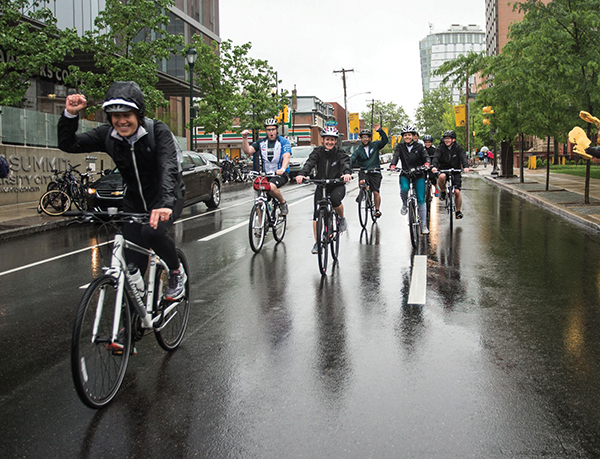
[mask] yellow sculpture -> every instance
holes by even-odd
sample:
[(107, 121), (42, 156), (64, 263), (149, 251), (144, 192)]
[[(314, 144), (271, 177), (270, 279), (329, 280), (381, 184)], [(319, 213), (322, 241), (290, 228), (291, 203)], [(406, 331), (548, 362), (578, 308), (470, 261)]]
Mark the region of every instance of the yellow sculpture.
[[(572, 129), (569, 133), (568, 137), (570, 142), (574, 144), (573, 151), (578, 154), (585, 159), (592, 159), (592, 156), (586, 153), (585, 151), (591, 144), (590, 140), (583, 129), (577, 126)], [(589, 113), (585, 111), (580, 111), (579, 117), (587, 122), (595, 124), (600, 130), (600, 120)]]

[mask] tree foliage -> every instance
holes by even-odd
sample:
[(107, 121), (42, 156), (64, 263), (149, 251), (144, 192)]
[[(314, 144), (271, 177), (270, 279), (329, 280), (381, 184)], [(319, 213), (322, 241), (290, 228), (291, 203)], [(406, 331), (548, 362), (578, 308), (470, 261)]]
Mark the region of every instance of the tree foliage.
[(23, 101), (31, 79), (39, 74), (41, 68), (48, 67), (56, 71), (56, 65), (64, 60), (65, 56), (72, 54), (73, 50), (78, 45), (78, 37), (76, 31), (72, 29), (60, 30), (56, 25), (56, 19), (50, 10), (41, 6), (42, 2), (35, 0), (3, 0), (0, 4), (0, 51), (3, 57), (0, 61), (0, 105), (13, 106), (20, 105)]
[(205, 132), (211, 132), (218, 136), (227, 131), (246, 129), (259, 129), (263, 127), (263, 123), (266, 118), (277, 116), (288, 101), (286, 91), (272, 92), (278, 83), (275, 71), (269, 66), (267, 61), (254, 59), (249, 56), (250, 42), (238, 47), (228, 40), (221, 43), (213, 42), (210, 46), (197, 36), (192, 39), (191, 46), (196, 47), (198, 54), (198, 60), (194, 70), (194, 80), (202, 95), (200, 101), (196, 103), (197, 114), (193, 125), (203, 126)]
[[(116, 81), (136, 81), (144, 93), (147, 111), (151, 113), (161, 106), (166, 106), (166, 101), (161, 91), (155, 88), (158, 81), (158, 62), (179, 53), (184, 41), (182, 36), (169, 34), (166, 30), (170, 19), (164, 12), (175, 3), (171, 0), (106, 0), (105, 9), (98, 14), (94, 21), (94, 30), (86, 32), (82, 38), (82, 50), (94, 54), (95, 71), (83, 71), (74, 66), (70, 67), (72, 74), (71, 84), (77, 84), (81, 92), (93, 100), (102, 100), (109, 87)], [(88, 111), (94, 110), (98, 107), (90, 107)]]
[(399, 135), (401, 130), (402, 126), (409, 124), (410, 120), (403, 107), (391, 102), (374, 101), (371, 105), (371, 110), (361, 113), (360, 118), (365, 119), (365, 129), (372, 129), (371, 119), (373, 118), (373, 124), (381, 124), (381, 125), (389, 128), (388, 135)]
[(417, 126), (421, 133), (432, 135), (435, 139), (439, 139), (444, 131), (450, 128), (444, 120), (444, 113), (449, 112), (453, 112), (453, 104), (451, 90), (445, 86), (441, 86), (429, 91), (425, 94), (416, 111), (415, 115)]

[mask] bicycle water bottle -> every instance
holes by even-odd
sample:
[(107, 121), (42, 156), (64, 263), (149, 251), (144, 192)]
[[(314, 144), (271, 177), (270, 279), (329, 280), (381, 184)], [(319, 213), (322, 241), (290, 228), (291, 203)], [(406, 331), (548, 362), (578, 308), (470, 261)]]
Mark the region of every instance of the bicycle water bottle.
[(141, 297), (145, 294), (145, 290), (144, 280), (138, 267), (132, 263), (130, 263), (127, 268), (130, 281), (137, 290)]

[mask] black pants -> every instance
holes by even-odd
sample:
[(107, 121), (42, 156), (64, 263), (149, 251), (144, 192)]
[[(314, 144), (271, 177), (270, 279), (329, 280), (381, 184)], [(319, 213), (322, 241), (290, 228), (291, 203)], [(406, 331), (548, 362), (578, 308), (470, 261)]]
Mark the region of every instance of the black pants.
[[(337, 184), (333, 185), (326, 185), (325, 192), (330, 195), (331, 202), (333, 208), (337, 208), (342, 204), (342, 200), (344, 199), (346, 190), (344, 184)], [(318, 216), (318, 202), (323, 196), (322, 188), (318, 186), (315, 191), (314, 198), (314, 209), (313, 220), (317, 220)]]
[[(176, 203), (171, 218), (167, 221), (160, 221), (156, 229), (151, 228), (148, 224), (143, 225), (134, 223), (124, 225), (123, 232), (125, 239), (145, 248), (151, 248), (168, 266), (172, 270), (178, 269), (179, 265), (175, 243), (167, 233), (174, 222), (181, 214), (183, 209), (183, 199), (179, 199)], [(125, 256), (128, 263), (133, 263), (139, 267), (140, 271), (144, 274), (146, 270), (148, 262), (148, 257), (132, 250), (126, 250)], [(124, 212), (144, 212), (126, 200), (124, 202)]]

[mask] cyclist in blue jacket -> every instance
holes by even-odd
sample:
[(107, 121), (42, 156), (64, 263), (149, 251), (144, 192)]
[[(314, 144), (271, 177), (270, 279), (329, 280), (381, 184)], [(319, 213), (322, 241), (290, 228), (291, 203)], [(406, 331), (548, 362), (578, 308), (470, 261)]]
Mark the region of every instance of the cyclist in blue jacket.
[(270, 118), (264, 121), (267, 138), (254, 142), (250, 145), (248, 141), (248, 135), (252, 132), (249, 130), (242, 131), (242, 150), (249, 155), (253, 155), (253, 170), (260, 171), (270, 174), (276, 174), (267, 177), (271, 185), (269, 194), (280, 202), (281, 215), (288, 215), (288, 205), (279, 189), (289, 181), (289, 163), (291, 155), (291, 146), (289, 141), (284, 137), (278, 135), (278, 123), (274, 118)]

